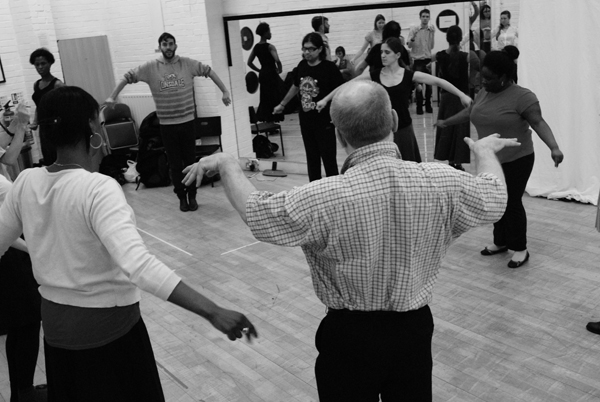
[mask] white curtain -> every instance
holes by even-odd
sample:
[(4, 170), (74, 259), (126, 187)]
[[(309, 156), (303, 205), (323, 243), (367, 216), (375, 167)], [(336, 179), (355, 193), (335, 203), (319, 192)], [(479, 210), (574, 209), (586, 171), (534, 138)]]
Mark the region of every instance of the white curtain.
[(539, 99), (543, 116), (553, 131), (555, 137), (565, 157), (561, 165), (555, 169), (548, 147), (534, 133), (534, 145), (536, 152), (536, 159), (533, 171), (526, 190), (530, 195), (551, 198), (566, 198), (597, 205), (600, 188), (600, 0), (520, 0), (519, 37), (518, 84), (533, 91)]

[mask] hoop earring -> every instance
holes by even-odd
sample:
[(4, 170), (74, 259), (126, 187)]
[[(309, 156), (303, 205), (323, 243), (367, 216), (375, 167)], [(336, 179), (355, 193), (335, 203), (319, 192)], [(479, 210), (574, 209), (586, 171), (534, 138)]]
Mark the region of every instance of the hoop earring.
[[(94, 133), (94, 134), (90, 136), (90, 146), (94, 149), (96, 150), (101, 148), (104, 145), (102, 137), (99, 133), (95, 132)], [(97, 135), (100, 139), (100, 143), (98, 146), (94, 146), (92, 143), (92, 138)]]

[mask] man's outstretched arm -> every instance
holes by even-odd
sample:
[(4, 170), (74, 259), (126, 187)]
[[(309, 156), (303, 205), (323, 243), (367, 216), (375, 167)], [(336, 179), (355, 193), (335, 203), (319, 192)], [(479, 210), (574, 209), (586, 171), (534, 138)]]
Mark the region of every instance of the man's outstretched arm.
[(246, 212), (246, 202), (250, 194), (257, 189), (254, 186), (245, 175), (237, 159), (230, 155), (225, 153), (219, 153), (203, 158), (198, 162), (185, 168), (183, 172), (187, 173), (182, 182), (187, 186), (191, 185), (195, 180), (198, 187), (205, 172), (209, 175), (213, 175), (219, 173), (228, 198), (230, 202), (240, 215), (244, 222), (247, 223)]

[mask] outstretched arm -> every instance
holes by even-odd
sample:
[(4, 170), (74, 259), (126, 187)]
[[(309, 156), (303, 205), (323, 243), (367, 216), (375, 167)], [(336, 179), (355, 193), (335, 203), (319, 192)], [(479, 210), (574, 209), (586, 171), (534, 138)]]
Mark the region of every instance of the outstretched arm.
[(559, 148), (551, 129), (543, 117), (539, 103), (539, 101), (529, 107), (522, 113), (522, 117), (527, 121), (542, 140), (549, 148), (551, 151), (551, 156), (555, 163), (556, 168), (562, 161), (564, 157), (562, 152)]
[(359, 75), (348, 81), (342, 85), (339, 86), (332, 91), (326, 96), (324, 98), (317, 102), (316, 107), (316, 111), (320, 111), (325, 108), (335, 95), (340, 89), (341, 88), (346, 85), (350, 82), (357, 80), (370, 80), (370, 74), (366, 73), (362, 73), (364, 74)]
[(274, 114), (278, 114), (283, 112), (285, 107), (294, 96), (298, 93), (299, 89), (296, 85), (292, 85), (285, 96), (283, 100), (274, 108), (273, 113)]
[(213, 69), (212, 68), (208, 76), (218, 87), (222, 92), (222, 100), (225, 105), (228, 106), (231, 102), (230, 94), (227, 88)]
[(502, 149), (506, 147), (511, 147), (520, 146), (516, 139), (508, 139), (500, 138), (500, 134), (493, 134), (475, 142), (471, 138), (467, 137), (464, 139), (473, 153), (475, 158), (474, 162), (475, 166), (475, 174), (477, 175), (481, 173), (491, 173), (498, 177), (504, 184), (505, 182), (504, 173), (496, 154)]
[(182, 281), (180, 281), (174, 289), (167, 300), (206, 319), (217, 329), (227, 335), (231, 341), (241, 338), (245, 334), (248, 341), (258, 336), (257, 332), (252, 323), (242, 314), (238, 312), (221, 308), (209, 299), (196, 291)]
[(200, 184), (205, 172), (210, 176), (219, 173), (227, 196), (230, 202), (239, 214), (243, 221), (247, 223), (246, 214), (246, 201), (251, 193), (257, 190), (245, 175), (238, 161), (232, 155), (225, 153), (218, 153), (207, 157), (203, 158), (198, 162), (185, 168), (183, 172), (187, 173), (182, 182), (187, 186), (191, 185), (195, 180), (197, 185)]
[(431, 75), (420, 72), (415, 72), (413, 77), (413, 81), (424, 84), (429, 85), (439, 86), (448, 92), (460, 98), (461, 102), (464, 106), (469, 106), (473, 100), (469, 96), (465, 94), (457, 88), (452, 84), (445, 80)]
[(117, 85), (111, 94), (106, 100), (105, 102), (108, 104), (114, 104), (116, 99), (119, 94), (128, 83), (129, 83), (127, 78), (123, 78)]
[(365, 38), (365, 40), (361, 48), (351, 61), (352, 64), (354, 65), (356, 62), (363, 54), (367, 48), (369, 44), (369, 43)]

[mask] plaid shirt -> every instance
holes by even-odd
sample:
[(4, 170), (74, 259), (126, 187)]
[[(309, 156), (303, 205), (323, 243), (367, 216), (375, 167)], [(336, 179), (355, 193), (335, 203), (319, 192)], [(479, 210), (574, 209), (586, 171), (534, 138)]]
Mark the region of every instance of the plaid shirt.
[(481, 174), (476, 177), (440, 163), (417, 163), (402, 161), (396, 146), (393, 142), (380, 142), (357, 149), (346, 159), (340, 176), (329, 177), (277, 194), (256, 191), (251, 194), (246, 203), (247, 223), (257, 240), (284, 246), (301, 246), (309, 264), (316, 294), (328, 308), (370, 311), (405, 311), (417, 309), (430, 303), (434, 284), (443, 257), (452, 240), (474, 226), (497, 221), (504, 213), (507, 198), (505, 186), (494, 174)]

